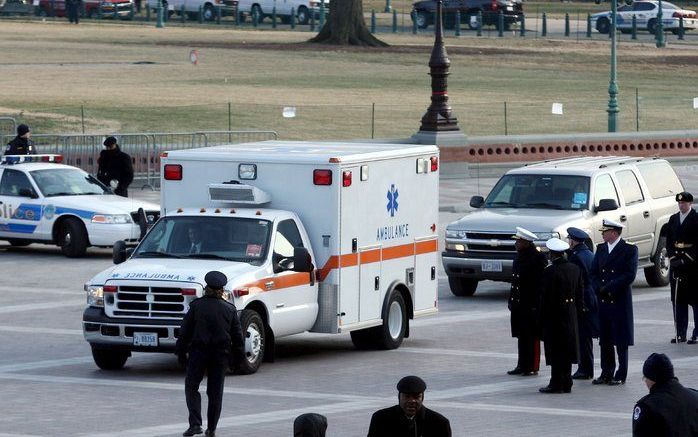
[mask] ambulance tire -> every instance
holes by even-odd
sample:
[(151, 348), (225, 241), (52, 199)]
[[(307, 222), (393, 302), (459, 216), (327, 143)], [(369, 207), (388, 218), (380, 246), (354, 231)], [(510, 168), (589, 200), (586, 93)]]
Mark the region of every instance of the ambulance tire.
[(403, 297), (398, 290), (393, 290), (391, 293), (384, 311), (383, 318), (383, 324), (375, 328), (370, 328), (376, 330), (376, 334), (374, 337), (377, 349), (389, 350), (398, 348), (401, 344), (407, 331), (408, 319), (407, 308)]
[(94, 361), (101, 370), (119, 370), (123, 368), (127, 360), (130, 355), (129, 351), (114, 350), (94, 348), (92, 348), (92, 353)]
[(32, 242), (31, 240), (21, 239), (9, 239), (11, 240), (7, 240), (11, 246), (16, 247), (22, 247), (30, 245)]
[(460, 297), (466, 297), (474, 295), (476, 291), (478, 284), (478, 280), (458, 277), (453, 277), (449, 276), (448, 279), (449, 283), (449, 287), (453, 295)]
[(265, 327), (262, 317), (255, 310), (246, 309), (241, 311), (240, 318), (241, 326), (245, 343), (245, 357), (237, 368), (235, 373), (245, 375), (255, 373), (259, 368), (263, 362), (266, 344)]
[(88, 245), (88, 239), (86, 231), (83, 224), (78, 220), (74, 218), (66, 218), (60, 225), (58, 233), (58, 243), (64, 255), (73, 258), (84, 256)]

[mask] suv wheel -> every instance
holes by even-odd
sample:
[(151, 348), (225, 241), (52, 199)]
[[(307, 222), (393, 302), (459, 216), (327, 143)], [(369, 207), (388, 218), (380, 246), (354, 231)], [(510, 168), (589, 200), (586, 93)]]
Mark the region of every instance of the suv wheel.
[(599, 33), (604, 34), (608, 34), (610, 30), (610, 22), (607, 18), (603, 17), (598, 19), (596, 25), (596, 29)]
[(420, 11), (416, 12), (415, 16), (416, 23), (418, 28), (423, 29), (427, 28), (429, 25), (431, 21), (431, 14), (427, 12), (423, 11)]
[(656, 287), (666, 286), (669, 282), (669, 260), (666, 247), (666, 236), (660, 237), (654, 259), (654, 265), (645, 268), (644, 271), (645, 277), (649, 286)]
[(306, 25), (310, 21), (310, 17), (309, 13), (308, 8), (304, 6), (300, 6), (298, 9), (296, 16), (297, 16), (297, 23), (302, 25)]
[(450, 289), (453, 295), (461, 297), (471, 296), (474, 295), (478, 285), (478, 280), (474, 279), (456, 277), (448, 277)]

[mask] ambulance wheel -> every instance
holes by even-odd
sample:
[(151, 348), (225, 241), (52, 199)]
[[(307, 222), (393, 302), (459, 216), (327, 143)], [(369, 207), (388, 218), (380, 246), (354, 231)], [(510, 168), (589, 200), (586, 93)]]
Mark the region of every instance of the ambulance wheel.
[(60, 227), (58, 233), (58, 243), (64, 255), (71, 257), (81, 257), (85, 254), (88, 244), (87, 234), (83, 224), (75, 218), (68, 218), (60, 224)]
[(659, 287), (669, 285), (669, 258), (667, 254), (666, 244), (666, 237), (662, 236), (659, 240), (655, 254), (653, 265), (645, 268), (644, 270), (644, 274), (648, 284), (652, 287)]
[(377, 334), (375, 338), (377, 349), (397, 349), (401, 344), (407, 331), (408, 321), (406, 305), (403, 296), (396, 290), (392, 291), (383, 315), (383, 325), (377, 328)]
[(454, 277), (448, 276), (449, 283), (449, 287), (453, 295), (461, 297), (465, 297), (474, 295), (478, 285), (478, 281), (475, 279), (462, 278), (458, 277)]
[(7, 241), (9, 242), (9, 244), (14, 247), (22, 247), (30, 245), (32, 243), (31, 240), (21, 239), (11, 239)]
[(241, 313), (240, 321), (245, 342), (245, 357), (239, 365), (237, 372), (239, 374), (253, 374), (258, 370), (262, 363), (264, 356), (266, 342), (265, 339), (265, 328), (264, 323), (260, 315), (254, 310), (245, 309)]
[(94, 361), (99, 368), (103, 370), (119, 370), (123, 368), (127, 360), (130, 355), (130, 351), (100, 349), (92, 347), (92, 354)]

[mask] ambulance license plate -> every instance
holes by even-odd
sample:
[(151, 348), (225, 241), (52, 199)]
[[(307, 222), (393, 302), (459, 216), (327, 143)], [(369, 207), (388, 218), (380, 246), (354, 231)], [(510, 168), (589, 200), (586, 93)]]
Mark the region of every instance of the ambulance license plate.
[(502, 262), (500, 261), (481, 261), (481, 268), (483, 272), (502, 272)]
[(134, 332), (133, 337), (133, 345), (135, 346), (158, 347), (158, 334), (154, 333)]

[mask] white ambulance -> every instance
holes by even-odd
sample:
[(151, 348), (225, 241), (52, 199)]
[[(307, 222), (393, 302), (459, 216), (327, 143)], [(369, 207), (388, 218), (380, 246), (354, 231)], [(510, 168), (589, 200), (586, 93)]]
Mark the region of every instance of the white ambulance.
[(278, 338), (307, 331), (321, 333), (350, 333), (356, 348), (396, 349), (409, 333), (409, 319), (437, 313), (437, 241), (439, 157), (438, 147), (397, 144), (285, 142), (276, 141), (168, 152), (161, 157), (161, 218), (134, 250), (114, 247), (114, 266), (92, 278), (85, 286), (89, 306), (83, 314), (84, 338), (91, 344), (95, 364), (104, 369), (120, 369), (133, 351), (173, 352), (182, 319), (191, 301), (203, 293), (205, 273), (217, 269), (229, 277), (225, 295), (239, 308), (246, 341), (246, 358), (241, 373), (254, 373), (264, 359), (273, 360), (274, 341)]

